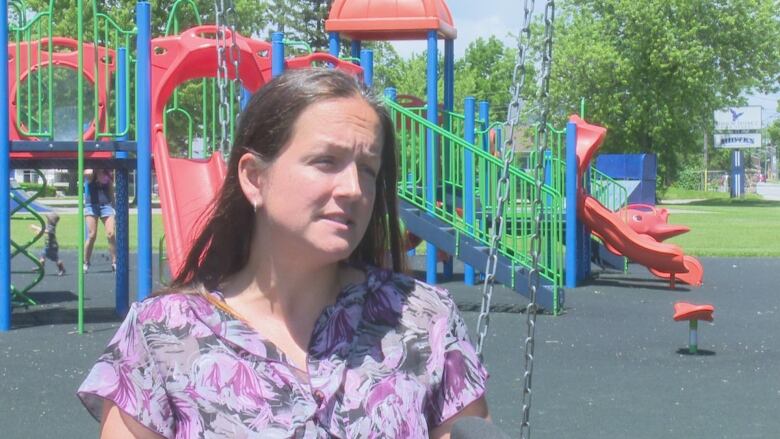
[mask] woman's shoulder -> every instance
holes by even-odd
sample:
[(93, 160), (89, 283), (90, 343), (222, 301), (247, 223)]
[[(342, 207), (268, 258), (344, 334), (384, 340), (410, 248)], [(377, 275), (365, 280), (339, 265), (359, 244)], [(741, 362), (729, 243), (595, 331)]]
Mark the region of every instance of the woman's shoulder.
[(447, 312), (453, 308), (454, 303), (448, 290), (427, 283), (417, 279), (405, 273), (399, 273), (384, 269), (371, 267), (366, 270), (366, 275), (368, 288), (374, 295), (383, 297), (394, 296), (404, 301), (407, 308), (424, 308), (429, 311), (440, 312)]
[(140, 325), (161, 324), (180, 326), (188, 321), (194, 321), (215, 314), (213, 307), (201, 293), (179, 292), (171, 292), (153, 296), (133, 304), (131, 311)]

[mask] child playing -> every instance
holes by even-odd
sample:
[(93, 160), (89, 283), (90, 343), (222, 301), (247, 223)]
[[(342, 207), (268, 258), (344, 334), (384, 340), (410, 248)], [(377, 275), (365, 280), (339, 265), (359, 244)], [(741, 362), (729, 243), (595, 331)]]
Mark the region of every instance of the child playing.
[[(58, 244), (56, 236), (56, 226), (59, 220), (59, 216), (55, 213), (51, 212), (46, 214), (47, 222), (45, 229), (45, 246), (39, 257), (39, 261), (41, 265), (42, 270), (47, 258), (55, 262), (58, 268), (57, 276), (61, 276), (65, 274), (65, 270), (63, 262), (59, 259), (58, 250)], [(37, 232), (40, 232), (41, 228), (35, 225), (31, 225), (32, 229)]]

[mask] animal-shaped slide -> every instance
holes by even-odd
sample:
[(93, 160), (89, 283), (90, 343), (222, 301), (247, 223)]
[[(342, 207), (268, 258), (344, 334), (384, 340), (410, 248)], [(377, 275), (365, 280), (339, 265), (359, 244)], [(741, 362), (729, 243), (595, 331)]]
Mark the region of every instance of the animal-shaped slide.
[[(627, 257), (633, 261), (645, 266), (656, 276), (670, 280), (672, 287), (676, 280), (695, 286), (702, 285), (703, 267), (696, 258), (685, 254), (681, 248), (675, 245), (658, 242), (651, 236), (638, 233), (625, 223), (621, 217), (604, 206), (580, 187), (578, 191), (578, 216), (605, 244), (608, 250)], [(571, 116), (570, 121), (577, 125), (577, 141), (576, 146), (578, 181), (581, 182), (594, 154), (603, 141), (606, 134), (605, 128), (589, 124), (577, 116)]]

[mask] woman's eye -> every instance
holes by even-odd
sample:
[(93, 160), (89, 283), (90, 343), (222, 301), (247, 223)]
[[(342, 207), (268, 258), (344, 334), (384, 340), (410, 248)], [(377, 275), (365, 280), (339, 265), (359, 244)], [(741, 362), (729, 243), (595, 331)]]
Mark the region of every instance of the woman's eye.
[(362, 171), (367, 175), (375, 179), (378, 175), (378, 170), (370, 166), (362, 166)]
[(322, 156), (324, 157), (318, 157), (312, 162), (316, 165), (329, 166), (335, 165), (336, 161), (333, 157), (327, 156)]

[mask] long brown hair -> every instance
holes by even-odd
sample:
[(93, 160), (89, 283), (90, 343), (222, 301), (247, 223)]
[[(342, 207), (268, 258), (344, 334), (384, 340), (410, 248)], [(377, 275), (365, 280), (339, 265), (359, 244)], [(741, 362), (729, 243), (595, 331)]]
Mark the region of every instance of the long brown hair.
[(313, 104), (330, 99), (354, 97), (361, 97), (377, 112), (382, 128), (382, 165), (376, 180), (376, 196), (372, 216), (365, 234), (348, 260), (354, 263), (389, 267), (396, 271), (405, 270), (398, 218), (396, 192), (397, 170), (394, 126), (388, 112), (379, 99), (352, 77), (338, 70), (318, 68), (287, 71), (271, 81), (253, 95), (240, 118), (228, 166), (226, 180), (211, 207), (204, 213), (205, 223), (190, 250), (181, 269), (167, 289), (159, 294), (193, 288), (198, 290), (217, 288), (225, 279), (241, 270), (248, 262), (254, 232), (254, 211), (240, 187), (238, 175), (238, 161), (246, 151), (255, 154), (268, 163), (272, 162), (292, 136), (294, 125), (302, 112)]

